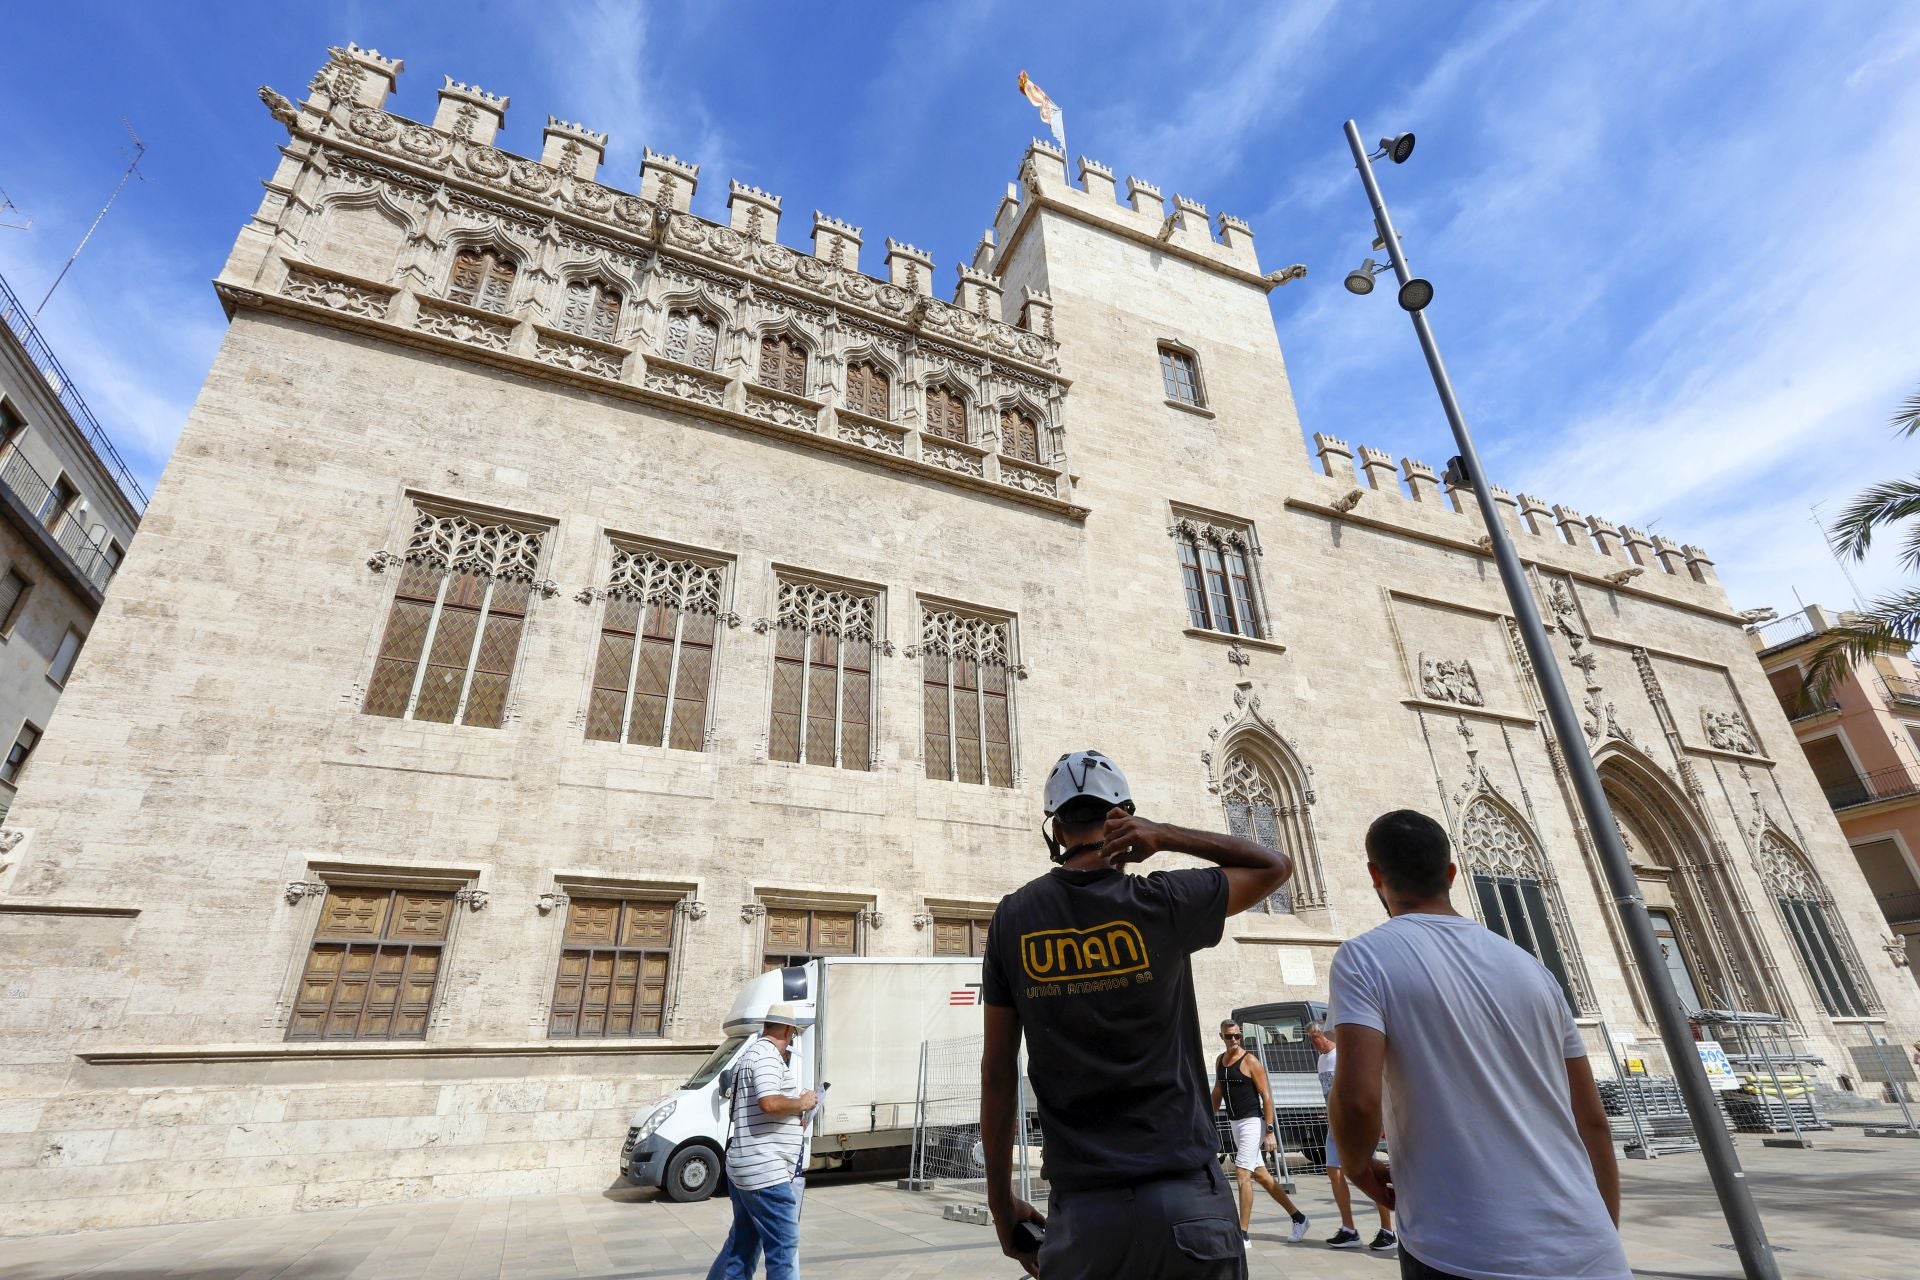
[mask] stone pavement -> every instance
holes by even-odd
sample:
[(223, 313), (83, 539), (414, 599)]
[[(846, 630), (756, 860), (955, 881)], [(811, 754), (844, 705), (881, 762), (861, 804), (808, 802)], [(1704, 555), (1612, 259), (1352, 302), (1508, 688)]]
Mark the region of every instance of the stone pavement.
[[(681, 1280), (702, 1277), (727, 1227), (725, 1202), (675, 1205), (623, 1188), (599, 1194), (396, 1204), (277, 1217), (0, 1241), (0, 1273), (12, 1280), (186, 1280), (270, 1280), (276, 1276), (336, 1280)], [(1896, 1280), (1916, 1274), (1914, 1239), (1920, 1212), (1920, 1140), (1871, 1139), (1847, 1129), (1817, 1135), (1814, 1150), (1771, 1150), (1750, 1136), (1737, 1143), (1786, 1275), (1817, 1280)], [(942, 1220), (937, 1197), (909, 1195), (882, 1181), (823, 1181), (809, 1192), (803, 1226), (803, 1270), (815, 1280), (924, 1280), (931, 1277), (1015, 1278), (1018, 1269), (999, 1257), (988, 1228)], [(1626, 1239), (1636, 1274), (1649, 1280), (1717, 1280), (1740, 1275), (1698, 1154), (1624, 1163)], [(1305, 1177), (1296, 1198), (1315, 1221), (1308, 1243), (1285, 1245), (1283, 1216), (1269, 1203), (1256, 1213), (1251, 1275), (1258, 1280), (1390, 1280), (1399, 1273), (1391, 1257), (1328, 1250), (1316, 1243), (1336, 1225), (1324, 1178)]]

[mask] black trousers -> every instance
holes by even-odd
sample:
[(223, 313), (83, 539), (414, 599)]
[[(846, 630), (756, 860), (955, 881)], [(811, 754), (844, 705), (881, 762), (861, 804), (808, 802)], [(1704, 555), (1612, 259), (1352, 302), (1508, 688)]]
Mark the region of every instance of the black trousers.
[(1046, 1236), (1039, 1259), (1042, 1280), (1246, 1280), (1247, 1268), (1235, 1203), (1216, 1164), (1201, 1169), (1122, 1187), (1081, 1190), (1054, 1189), (1048, 1196)]
[(1421, 1262), (1410, 1254), (1402, 1241), (1399, 1250), (1400, 1273), (1402, 1280), (1463, 1280), (1454, 1273), (1445, 1272)]

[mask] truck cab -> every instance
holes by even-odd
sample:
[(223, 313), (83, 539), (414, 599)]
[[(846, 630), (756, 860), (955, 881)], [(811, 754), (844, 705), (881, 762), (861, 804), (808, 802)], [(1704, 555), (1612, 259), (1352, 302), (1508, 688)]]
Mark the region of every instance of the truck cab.
[(729, 1137), (730, 1101), (719, 1092), (739, 1054), (758, 1033), (770, 1005), (794, 1003), (808, 1022), (795, 1036), (791, 1059), (802, 1090), (832, 1082), (808, 1123), (807, 1167), (850, 1162), (856, 1152), (910, 1147), (919, 1092), (922, 1043), (981, 1034), (980, 960), (972, 958), (889, 958), (831, 957), (761, 974), (741, 988), (722, 1023), (723, 1041), (685, 1084), (667, 1096), (636, 1110), (618, 1161), (620, 1174), (638, 1186), (659, 1187), (670, 1200), (696, 1201), (714, 1194), (724, 1174), (724, 1154)]

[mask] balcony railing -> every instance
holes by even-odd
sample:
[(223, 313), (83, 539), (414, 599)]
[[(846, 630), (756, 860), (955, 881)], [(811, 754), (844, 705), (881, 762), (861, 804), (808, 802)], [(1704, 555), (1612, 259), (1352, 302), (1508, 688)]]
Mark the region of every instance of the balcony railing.
[(1920, 706), (1920, 680), (1884, 674), (1882, 678), (1889, 700), (1900, 704)]
[(0, 486), (11, 492), (27, 510), (49, 527), (49, 532), (95, 586), (104, 592), (117, 567), (105, 542), (95, 540), (71, 513), (48, 511), (54, 489), (20, 450), (15, 449), (0, 468)]
[(1896, 925), (1920, 923), (1920, 890), (1906, 890), (1876, 895), (1878, 902), (1888, 923)]
[(1800, 693), (1790, 696), (1782, 695), (1779, 699), (1790, 723), (1838, 711), (1840, 707), (1837, 701), (1831, 698), (1816, 700), (1804, 688)]
[(1812, 634), (1821, 629), (1807, 611), (1804, 609), (1750, 629), (1758, 637), (1763, 649), (1769, 649), (1786, 644)]
[(148, 496), (137, 481), (33, 322), (32, 317), (4, 279), (0, 276), (0, 317), (26, 350), (29, 358), (72, 419), (86, 432), (88, 440), (111, 471), (129, 502), (137, 512), (144, 511)]
[(1822, 788), (1830, 805), (1837, 810), (1913, 795), (1920, 795), (1920, 780), (1915, 779), (1903, 766), (1876, 771)]

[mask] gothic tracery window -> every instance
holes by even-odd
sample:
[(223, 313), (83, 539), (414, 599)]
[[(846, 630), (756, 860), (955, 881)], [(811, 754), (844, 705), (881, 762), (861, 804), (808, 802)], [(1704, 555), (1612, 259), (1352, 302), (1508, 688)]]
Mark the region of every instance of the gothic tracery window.
[(456, 252), (448, 283), (447, 296), (450, 300), (502, 313), (509, 310), (518, 263), (509, 255), (497, 249), (468, 248)]
[(688, 558), (670, 558), (652, 550), (616, 548), (606, 592), (606, 604), (585, 731), (588, 739), (701, 751), (705, 748), (714, 653), (721, 609), (723, 572), (720, 566)]
[(1484, 798), (1471, 802), (1461, 826), (1461, 847), (1486, 926), (1536, 957), (1558, 982), (1570, 1009), (1579, 1010), (1550, 907), (1541, 856), (1536, 845), (1501, 808)]
[(923, 704), (926, 774), (930, 779), (1012, 786), (1011, 689), (1014, 679), (1011, 625), (1005, 620), (978, 617), (943, 609), (923, 609), (919, 650), (923, 668)]
[(1017, 408), (1009, 407), (1002, 411), (1000, 419), (1000, 432), (1001, 452), (1011, 458), (1040, 464), (1038, 424), (1031, 415)]
[(1804, 856), (1771, 830), (1762, 835), (1759, 858), (1761, 871), (1826, 1013), (1834, 1017), (1864, 1017), (1876, 1011), (1867, 983), (1845, 934), (1836, 919), (1833, 898)]
[(510, 682), (539, 565), (542, 533), (503, 523), (482, 523), (463, 515), (440, 515), (420, 512), (408, 545), (363, 710), (370, 715), (498, 729), (504, 723)]
[[(1292, 857), (1297, 869), (1301, 861), (1300, 851), (1282, 837), (1282, 820), (1292, 816), (1293, 796), (1250, 755), (1236, 750), (1229, 755), (1223, 768), (1220, 789), (1230, 833)], [(1282, 884), (1256, 909), (1269, 913), (1287, 913), (1292, 910), (1290, 885)]]
[(790, 337), (782, 334), (765, 334), (761, 340), (760, 361), (758, 379), (761, 385), (796, 395), (805, 395), (807, 383), (807, 352), (805, 347)]
[(1185, 519), (1175, 526), (1191, 627), (1260, 639), (1264, 634), (1249, 555), (1250, 541), (1243, 531)]
[(888, 374), (873, 362), (856, 362), (848, 365), (846, 407), (870, 417), (891, 421), (890, 399), (891, 386)]
[(568, 332), (612, 343), (617, 335), (623, 299), (621, 291), (598, 281), (577, 280), (567, 283), (560, 327)]
[(846, 588), (784, 580), (780, 583), (778, 612), (775, 622), (775, 660), (768, 753), (776, 760), (870, 770), (873, 684), (872, 663), (878, 602), (875, 596)]
[(968, 440), (967, 402), (964, 396), (944, 386), (930, 387), (926, 392), (924, 431), (937, 437), (964, 442)]
[(680, 309), (669, 312), (662, 353), (667, 359), (710, 370), (715, 368), (719, 332), (717, 324), (703, 312), (690, 309)]

